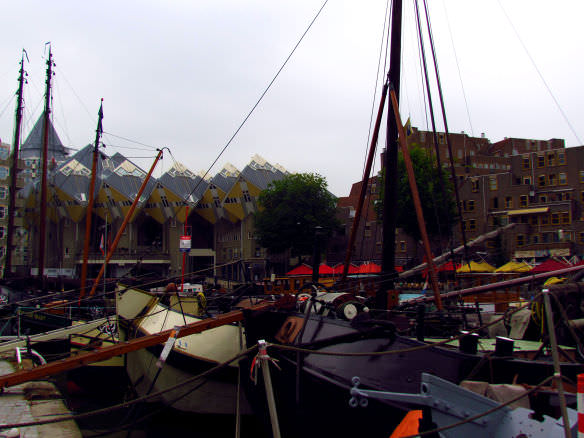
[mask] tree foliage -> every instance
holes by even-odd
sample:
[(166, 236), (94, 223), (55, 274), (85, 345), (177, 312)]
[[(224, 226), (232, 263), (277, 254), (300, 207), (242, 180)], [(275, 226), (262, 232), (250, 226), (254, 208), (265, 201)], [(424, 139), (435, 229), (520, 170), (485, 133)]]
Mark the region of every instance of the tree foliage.
[[(453, 187), (449, 172), (446, 168), (441, 169), (441, 177), (438, 172), (433, 155), (427, 150), (413, 144), (409, 151), (411, 158), (427, 231), (430, 236), (446, 236), (451, 228), (456, 222), (457, 213)], [(395, 210), (397, 226), (401, 228), (409, 235), (419, 240), (421, 236), (419, 228), (403, 155), (400, 151), (398, 158), (398, 204)], [(375, 205), (380, 218), (383, 210), (383, 192), (380, 201)]]
[(317, 225), (323, 228), (321, 244), (324, 245), (338, 224), (335, 214), (336, 208), (336, 198), (327, 189), (326, 179), (315, 173), (298, 173), (289, 175), (281, 180), (272, 182), (267, 189), (260, 193), (259, 199), (260, 209), (255, 215), (255, 228), (260, 244), (273, 254), (278, 253), (291, 249), (293, 255), (301, 255), (312, 254), (315, 240), (315, 232)]

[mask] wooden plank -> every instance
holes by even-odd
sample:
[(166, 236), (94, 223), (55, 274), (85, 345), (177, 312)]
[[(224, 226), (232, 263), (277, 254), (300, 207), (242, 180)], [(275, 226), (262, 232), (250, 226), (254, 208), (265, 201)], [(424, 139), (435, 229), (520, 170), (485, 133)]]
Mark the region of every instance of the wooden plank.
[[(37, 367), (31, 370), (25, 370), (5, 375), (0, 377), (0, 389), (16, 385), (25, 382), (42, 378), (86, 365), (91, 363), (97, 362), (134, 351), (166, 342), (173, 329), (169, 329), (161, 332), (102, 348), (96, 351), (79, 354), (79, 355)], [(214, 317), (195, 322), (181, 327), (176, 337), (179, 338), (243, 320), (244, 311), (236, 310)], [(273, 306), (273, 303), (266, 302), (253, 306), (248, 310), (254, 311), (265, 310)]]

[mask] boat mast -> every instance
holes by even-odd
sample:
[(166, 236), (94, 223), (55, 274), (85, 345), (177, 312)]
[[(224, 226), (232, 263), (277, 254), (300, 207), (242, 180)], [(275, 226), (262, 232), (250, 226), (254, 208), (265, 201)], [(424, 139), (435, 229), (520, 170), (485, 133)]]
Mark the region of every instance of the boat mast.
[[(394, 289), (395, 263), (395, 240), (397, 223), (396, 216), (393, 211), (397, 204), (398, 192), (398, 177), (397, 172), (398, 150), (398, 131), (395, 118), (390, 116), (392, 113), (391, 100), (388, 101), (387, 138), (383, 166), (385, 170), (384, 187), (385, 198), (383, 204), (383, 236), (381, 276), (383, 280), (376, 294), (376, 308), (387, 309), (388, 305), (387, 299), (389, 290)], [(392, 86), (398, 99), (400, 88), (401, 50), (402, 4), (402, 0), (393, 0), (392, 9), (390, 63), (388, 76), (389, 82)]]
[(89, 189), (89, 196), (86, 214), (86, 224), (82, 266), (80, 292), (82, 297), (85, 293), (85, 289), (87, 274), (87, 267), (89, 247), (90, 236), (92, 217), (94, 202), (95, 183), (97, 167), (99, 142), (103, 131), (102, 127), (103, 113), (103, 100), (102, 98), (98, 114), (98, 121), (96, 131), (96, 135), (93, 152), (91, 177)]
[(14, 218), (16, 210), (16, 197), (19, 153), (23, 106), (23, 86), (25, 81), (24, 60), (25, 53), (24, 48), (20, 64), (19, 79), (19, 85), (17, 93), (17, 106), (15, 116), (15, 124), (13, 142), (13, 149), (10, 173), (9, 208), (8, 216), (7, 233), (7, 251), (5, 261), (4, 277), (10, 276), (12, 269), (13, 233), (14, 235)]
[(48, 162), (48, 143), (50, 116), (51, 88), (51, 81), (53, 73), (52, 69), (53, 64), (51, 48), (49, 45), (49, 56), (47, 62), (46, 91), (45, 96), (44, 125), (43, 140), (42, 163), (41, 186), (40, 214), (39, 239), (39, 267), (38, 275), (42, 285), (43, 291), (45, 286), (44, 279), (45, 249), (46, 243), (46, 223), (47, 201), (47, 184)]

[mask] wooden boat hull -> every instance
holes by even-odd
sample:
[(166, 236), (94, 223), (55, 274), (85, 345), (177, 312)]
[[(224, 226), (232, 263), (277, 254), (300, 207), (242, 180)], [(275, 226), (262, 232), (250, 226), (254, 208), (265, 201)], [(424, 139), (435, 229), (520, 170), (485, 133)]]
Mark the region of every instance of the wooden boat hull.
[[(236, 325), (225, 325), (197, 334), (178, 339), (161, 369), (156, 364), (164, 346), (160, 345), (130, 353), (126, 356), (127, 370), (130, 379), (139, 395), (151, 394), (172, 387), (233, 358), (243, 350), (244, 340), (241, 328)], [(197, 380), (174, 391), (167, 392), (154, 401), (160, 401), (182, 411), (211, 414), (235, 414), (238, 401), (241, 414), (252, 413), (242, 390), (238, 400), (239, 366), (232, 364), (224, 369), (205, 378)], [(203, 319), (176, 310), (160, 303), (157, 297), (139, 289), (129, 288), (118, 293), (118, 310), (122, 340), (148, 335), (201, 320)]]

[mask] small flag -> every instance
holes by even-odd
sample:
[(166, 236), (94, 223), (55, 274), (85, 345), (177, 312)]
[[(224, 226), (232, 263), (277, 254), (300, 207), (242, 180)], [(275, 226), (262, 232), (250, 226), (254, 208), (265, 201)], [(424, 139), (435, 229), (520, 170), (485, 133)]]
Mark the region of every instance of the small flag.
[(412, 130), (410, 118), (408, 116), (408, 118), (405, 125), (404, 126), (405, 131), (406, 135), (406, 137), (410, 137), (411, 136), (413, 132)]
[(101, 252), (103, 253), (101, 254), (105, 256), (104, 247), (104, 235), (102, 234), (101, 236), (100, 243), (99, 247)]

